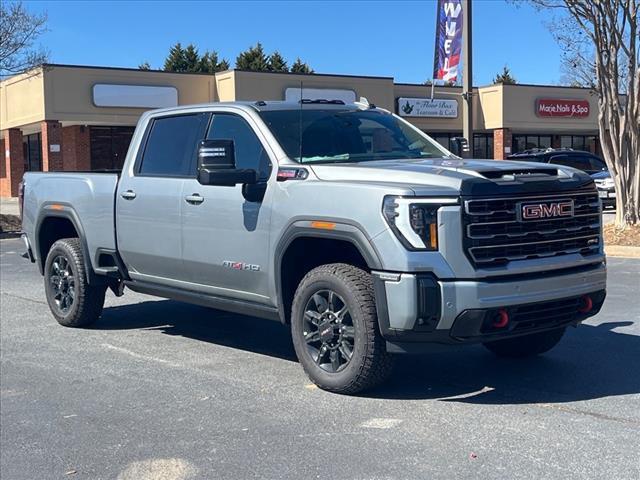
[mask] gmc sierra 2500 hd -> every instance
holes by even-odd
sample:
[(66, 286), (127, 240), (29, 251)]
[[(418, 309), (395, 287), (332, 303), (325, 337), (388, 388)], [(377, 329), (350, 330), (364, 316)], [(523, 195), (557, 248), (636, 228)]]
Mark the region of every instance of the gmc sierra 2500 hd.
[(597, 313), (605, 300), (606, 270), (601, 231), (601, 205), (592, 178), (576, 169), (549, 164), (461, 160), (393, 113), (367, 104), (304, 100), (299, 103), (268, 102), (207, 104), (151, 111), (141, 116), (121, 173), (26, 173), (23, 188), (23, 236), (29, 258), (41, 269), (50, 310), (61, 325), (87, 327), (100, 317), (107, 288), (121, 296), (125, 287), (140, 292), (271, 319), (290, 325), (295, 351), (306, 373), (320, 388), (352, 394), (380, 383), (389, 374), (394, 353), (417, 353), (432, 347), (480, 343), (499, 356), (516, 357), (540, 354), (556, 345), (567, 328)]

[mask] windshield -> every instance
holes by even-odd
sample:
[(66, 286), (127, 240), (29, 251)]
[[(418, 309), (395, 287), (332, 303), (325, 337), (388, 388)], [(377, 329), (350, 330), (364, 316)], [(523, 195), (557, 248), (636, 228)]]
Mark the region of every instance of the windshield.
[(452, 155), (426, 136), (391, 114), (375, 110), (301, 109), (303, 110), (277, 110), (259, 112), (262, 118), (289, 157), (299, 163), (344, 163), (391, 159), (412, 159), (452, 157)]

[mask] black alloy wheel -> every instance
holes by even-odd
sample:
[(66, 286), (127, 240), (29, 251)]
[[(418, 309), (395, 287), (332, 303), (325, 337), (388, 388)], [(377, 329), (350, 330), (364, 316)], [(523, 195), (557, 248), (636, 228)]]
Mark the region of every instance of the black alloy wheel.
[(355, 328), (346, 303), (342, 297), (332, 290), (319, 290), (311, 296), (305, 307), (303, 325), (303, 333), (309, 354), (320, 368), (331, 373), (342, 371), (350, 362), (353, 354), (355, 338)]

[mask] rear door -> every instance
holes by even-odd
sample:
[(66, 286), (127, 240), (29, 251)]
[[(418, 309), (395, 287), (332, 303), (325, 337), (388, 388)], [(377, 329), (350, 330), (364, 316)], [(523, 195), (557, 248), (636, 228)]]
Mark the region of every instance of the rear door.
[[(207, 293), (263, 303), (270, 303), (268, 290), (269, 240), (271, 213), (272, 188), (267, 187), (264, 199), (259, 202), (249, 202), (243, 196), (242, 185), (230, 186), (202, 185), (195, 179), (195, 167), (192, 176), (184, 181), (182, 207), (183, 257), (193, 288)], [(255, 169), (261, 182), (268, 182), (272, 172), (272, 165), (267, 149), (267, 144), (253, 125), (253, 119), (234, 113), (214, 111), (206, 137), (212, 139), (234, 140), (236, 167), (240, 169)]]
[(197, 145), (203, 137), (209, 117), (207, 112), (159, 117), (151, 120), (141, 144), (133, 170), (123, 172), (116, 199), (117, 238), (119, 251), (129, 269), (132, 279), (176, 286), (187, 280), (182, 258), (181, 218), (183, 184), (193, 175)]

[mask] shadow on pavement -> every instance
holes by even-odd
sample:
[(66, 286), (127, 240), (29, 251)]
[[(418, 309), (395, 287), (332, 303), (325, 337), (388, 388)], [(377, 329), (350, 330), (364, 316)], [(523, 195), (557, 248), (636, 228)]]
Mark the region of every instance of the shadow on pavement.
[(278, 322), (235, 314), (170, 300), (160, 300), (105, 308), (102, 316), (93, 329), (111, 330), (147, 329), (159, 330), (168, 335), (175, 335), (271, 356), (290, 361), (297, 361), (291, 340), (289, 329)]
[[(398, 356), (394, 374), (386, 384), (363, 395), (367, 397), (386, 399), (433, 399), (481, 404), (560, 403), (614, 396), (640, 393), (640, 336), (614, 332), (614, 328), (632, 325), (631, 321), (604, 323), (596, 326), (585, 324), (575, 329), (570, 327), (559, 345), (547, 354), (529, 359), (513, 360), (498, 358), (480, 346), (465, 347), (448, 352), (421, 356)], [(288, 328), (276, 322), (219, 311), (168, 300), (147, 302), (106, 308), (101, 319), (94, 328), (105, 330), (149, 329), (266, 355), (289, 361), (296, 361)]]

